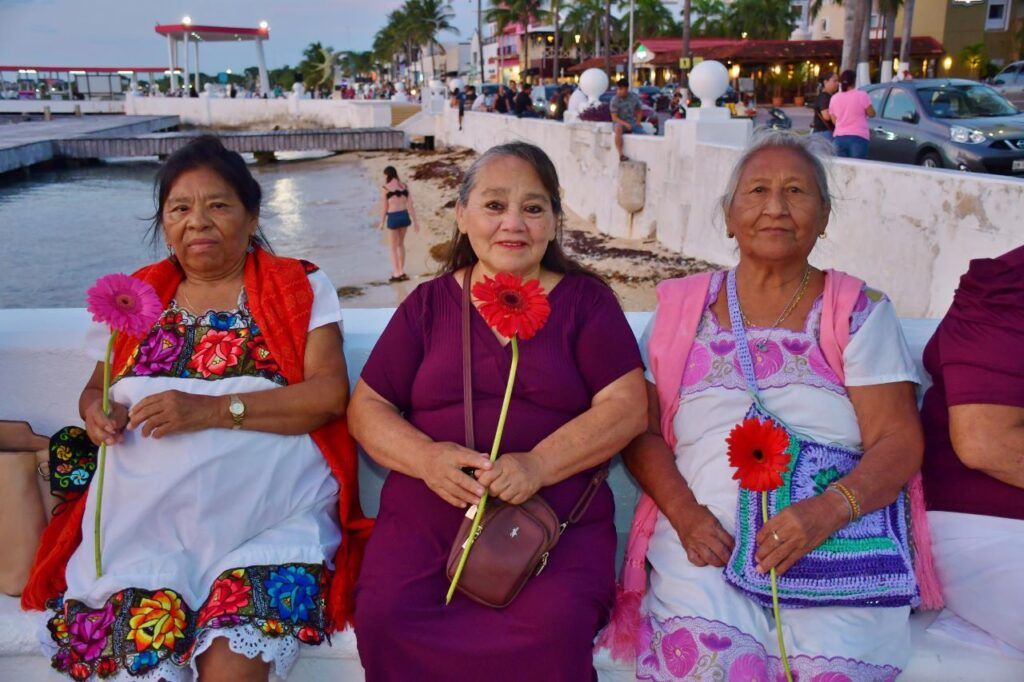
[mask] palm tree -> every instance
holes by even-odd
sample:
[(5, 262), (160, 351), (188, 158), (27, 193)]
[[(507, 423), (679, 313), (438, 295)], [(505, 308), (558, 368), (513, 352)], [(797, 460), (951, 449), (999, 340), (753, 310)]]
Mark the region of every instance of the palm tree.
[(587, 49), (591, 56), (598, 56), (598, 47), (601, 42), (600, 36), (603, 26), (604, 11), (603, 0), (577, 0), (570, 7), (565, 19), (563, 26), (567, 33), (580, 35), (580, 47)]
[(845, 0), (844, 6), (844, 32), (841, 65), (842, 71), (855, 69), (859, 61), (866, 59), (868, 55), (860, 55), (860, 48), (865, 24), (870, 16), (871, 0)]
[(556, 83), (559, 76), (559, 61), (561, 45), (560, 8), (560, 0), (551, 0), (551, 14), (553, 18), (554, 26), (554, 46), (553, 73)]
[(730, 34), (739, 35), (746, 33), (750, 39), (775, 39), (784, 40), (789, 37), (797, 23), (797, 13), (788, 0), (736, 0), (728, 7), (727, 20)]
[(435, 47), (440, 47), (437, 37), (439, 33), (446, 32), (458, 35), (460, 31), (450, 22), (456, 17), (449, 0), (407, 0), (405, 7), (412, 23), (417, 25), (414, 34), (419, 40), (420, 44), (424, 44), (430, 49), (432, 72), (436, 75)]
[(901, 65), (905, 64), (909, 67), (911, 55), (911, 47), (913, 16), (915, 7), (915, 0), (905, 0), (904, 5), (904, 18), (901, 38), (899, 59)]
[[(636, 36), (654, 37), (658, 36), (673, 35), (679, 30), (679, 26), (675, 21), (671, 12), (660, 0), (634, 0), (634, 32)], [(631, 0), (618, 0), (618, 9), (628, 11)]]
[(691, 22), (691, 28), (694, 35), (705, 37), (709, 36), (720, 37), (726, 34), (725, 21), (727, 11), (723, 0), (692, 0), (692, 12), (697, 18)]
[(317, 89), (328, 83), (333, 85), (335, 68), (338, 64), (343, 53), (334, 51), (330, 46), (325, 47), (319, 41), (308, 45), (303, 54), (304, 58), (298, 68), (303, 76), (303, 84), (310, 89)]
[(604, 41), (604, 62), (605, 70), (611, 80), (612, 75), (611, 64), (611, 26), (612, 22), (611, 5), (611, 0), (605, 0), (604, 7), (604, 23), (603, 27)]
[[(896, 16), (900, 7), (902, 4), (902, 0), (879, 0), (879, 6), (882, 13), (883, 21), (882, 23), (885, 31), (881, 62), (880, 72), (882, 76), (882, 83), (890, 78), (892, 74), (891, 66), (894, 55), (894, 49)], [(891, 65), (886, 68), (886, 64)]]
[(506, 28), (514, 24), (518, 24), (524, 28), (524, 58), (528, 76), (530, 67), (529, 54), (529, 26), (532, 21), (537, 22), (546, 21), (549, 17), (549, 12), (543, 9), (543, 0), (491, 0), (500, 3), (494, 5), (486, 11), (485, 19), (489, 22), (495, 24), (499, 34)]
[(983, 67), (988, 61), (988, 57), (985, 43), (982, 42), (965, 46), (958, 55), (959, 60), (967, 67), (972, 78), (978, 78)]

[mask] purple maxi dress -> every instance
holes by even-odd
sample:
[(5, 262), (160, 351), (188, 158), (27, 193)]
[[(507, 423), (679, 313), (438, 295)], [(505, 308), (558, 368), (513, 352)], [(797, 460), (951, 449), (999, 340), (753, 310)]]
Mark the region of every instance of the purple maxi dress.
[[(616, 541), (611, 490), (605, 484), (580, 522), (569, 527), (553, 551), (545, 570), (531, 581), (509, 607), (500, 610), (482, 606), (457, 593), (449, 606), (442, 606), (448, 583), (444, 575), (445, 562), (464, 513), (435, 495), (422, 480), (391, 471), (383, 487), (379, 511), (356, 588), (355, 624), (360, 656), (369, 682), (408, 680), (532, 680), (549, 682), (597, 679), (592, 664), (592, 640), (607, 619), (614, 595), (614, 560)], [(523, 344), (501, 451), (524, 452), (591, 407), (592, 396), (623, 375), (642, 366), (637, 344), (613, 293), (594, 278), (569, 274), (550, 291), (551, 317), (536, 336)], [(461, 336), (462, 289), (451, 274), (419, 286), (397, 310), (362, 371), (362, 380), (402, 411), (409, 422), (436, 441), (464, 442)], [(502, 346), (476, 310), (472, 315), (472, 354), (476, 448), (485, 453), (490, 450), (511, 362), (511, 346)], [(565, 520), (595, 471), (590, 469), (539, 491), (560, 517)]]

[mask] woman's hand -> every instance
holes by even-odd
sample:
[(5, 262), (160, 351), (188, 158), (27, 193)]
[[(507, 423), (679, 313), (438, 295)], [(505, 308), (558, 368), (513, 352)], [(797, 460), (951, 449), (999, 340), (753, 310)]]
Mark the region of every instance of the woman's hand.
[(125, 427), (128, 423), (129, 412), (127, 407), (119, 403), (110, 402), (110, 416), (103, 414), (101, 399), (97, 399), (89, 404), (85, 411), (84, 417), (87, 434), (92, 442), (98, 446), (104, 443), (108, 445), (115, 445), (123, 440)]
[(490, 469), (492, 464), (486, 456), (452, 442), (435, 442), (428, 446), (426, 451), (419, 459), (419, 467), (416, 475), (424, 481), (431, 490), (447, 502), (459, 508), (478, 503), (484, 492), (484, 486), (461, 469), (469, 468), (485, 471)]
[(177, 433), (192, 432), (219, 426), (228, 426), (227, 397), (220, 397), (196, 395), (175, 390), (170, 390), (148, 396), (133, 406), (128, 414), (129, 418), (128, 428), (135, 429), (141, 427), (141, 436), (157, 438)]
[(828, 493), (803, 500), (786, 508), (767, 522), (756, 535), (757, 550), (755, 558), (759, 572), (766, 573), (774, 567), (779, 575), (783, 574), (801, 558), (819, 546), (829, 537), (848, 523), (850, 516), (848, 504), (836, 493)]
[(413, 220), (415, 221), (412, 221), (412, 227), (414, 232), (418, 233), (420, 230), (418, 222), (418, 221)]
[(479, 483), (488, 488), (490, 494), (510, 504), (521, 504), (534, 495), (543, 484), (543, 472), (536, 456), (531, 453), (508, 453), (500, 456), (494, 463), (490, 470), (478, 470), (476, 476)]
[(674, 514), (668, 518), (676, 532), (691, 564), (698, 567), (710, 566), (724, 567), (728, 561), (734, 547), (734, 539), (724, 528), (715, 516), (703, 504), (686, 508), (683, 512)]

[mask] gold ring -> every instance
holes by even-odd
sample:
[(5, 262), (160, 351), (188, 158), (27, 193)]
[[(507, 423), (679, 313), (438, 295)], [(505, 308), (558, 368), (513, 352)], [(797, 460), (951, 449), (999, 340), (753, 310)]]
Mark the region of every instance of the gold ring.
[(776, 531), (772, 531), (772, 536), (774, 540), (778, 543), (782, 544), (782, 540), (779, 536)]

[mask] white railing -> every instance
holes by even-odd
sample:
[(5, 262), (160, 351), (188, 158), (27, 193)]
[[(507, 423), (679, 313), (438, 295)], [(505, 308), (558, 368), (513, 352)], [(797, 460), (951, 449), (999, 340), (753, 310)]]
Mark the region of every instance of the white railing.
[[(834, 208), (825, 240), (818, 243), (811, 258), (815, 265), (840, 269), (862, 278), (891, 296), (901, 316), (941, 316), (947, 309), (960, 276), (970, 259), (997, 256), (1024, 242), (1024, 183), (1017, 179), (876, 162), (835, 159), (831, 165)], [(656, 237), (661, 243), (683, 254), (721, 264), (736, 262), (735, 242), (727, 239), (718, 203), (732, 167), (748, 140), (749, 128), (736, 122), (668, 121), (665, 136), (625, 136), (625, 154), (646, 164), (645, 208), (631, 216), (617, 204), (618, 166), (610, 123), (564, 123), (466, 111), (460, 132), (456, 112), (448, 107), (436, 121), (438, 140), (448, 145), (468, 147), (480, 151), (505, 141), (526, 140), (543, 148), (556, 163), (566, 204), (576, 213), (593, 221), (600, 232), (622, 237)]]
[(219, 98), (202, 93), (199, 97), (192, 98), (128, 96), (125, 101), (125, 113), (136, 115), (178, 115), (184, 124), (220, 127), (292, 127), (355, 128), (386, 127), (391, 125), (391, 107), (389, 102), (381, 100), (304, 99), (292, 93), (287, 97), (271, 99)]

